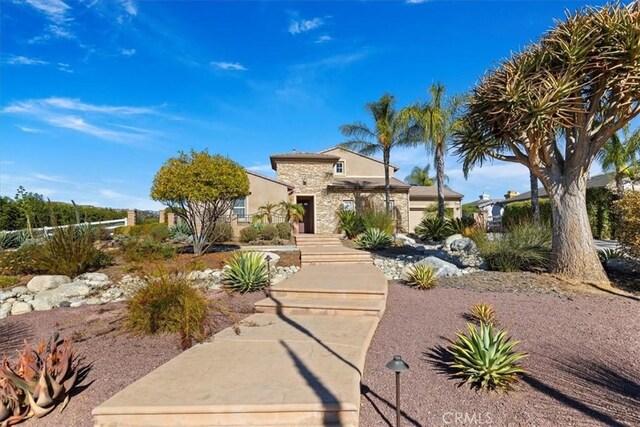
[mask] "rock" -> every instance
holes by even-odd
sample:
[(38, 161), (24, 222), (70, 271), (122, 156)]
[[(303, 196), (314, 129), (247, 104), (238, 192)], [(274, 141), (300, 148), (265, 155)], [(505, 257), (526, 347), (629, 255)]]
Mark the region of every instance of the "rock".
[(403, 280), (408, 280), (408, 273), (412, 266), (416, 264), (421, 264), (425, 265), (430, 266), (436, 270), (436, 277), (458, 276), (462, 275), (461, 270), (453, 264), (436, 257), (428, 257), (421, 260), (414, 264), (410, 264), (405, 267), (402, 271), (400, 278)]
[(72, 307), (78, 307), (84, 305), (94, 305), (103, 304), (103, 300), (102, 302), (99, 298), (92, 297), (94, 298), (89, 298), (73, 302), (69, 305)]
[(25, 286), (19, 286), (12, 289), (16, 296), (18, 296), (30, 293), (29, 292), (28, 288)]
[(63, 284), (70, 283), (71, 279), (67, 276), (59, 275), (42, 275), (40, 276), (35, 276), (28, 282), (27, 287), (30, 292), (36, 293), (50, 289), (54, 289)]
[(10, 289), (10, 290), (2, 292), (0, 292), (0, 301), (3, 301), (14, 297), (17, 295), (14, 289)]
[(92, 288), (102, 288), (108, 286), (110, 283), (109, 277), (103, 273), (85, 273), (73, 279), (76, 281), (81, 281), (85, 283)]
[(606, 270), (611, 271), (615, 271), (623, 273), (640, 273), (640, 262), (636, 261), (635, 262), (629, 259), (617, 258), (607, 259), (606, 266)]
[(59, 307), (64, 308), (72, 307), (71, 306), (72, 303), (69, 301), (63, 301), (59, 303)]
[(27, 302), (33, 300), (34, 296), (35, 295), (31, 294), (27, 293), (28, 294), (23, 294), (18, 297), (19, 299), (19, 300)]
[(32, 306), (28, 303), (26, 302), (18, 301), (13, 304), (11, 308), (11, 315), (17, 315), (27, 313), (32, 311), (33, 310)]
[(70, 299), (80, 299), (92, 291), (86, 283), (79, 281), (78, 282), (74, 282), (63, 284), (54, 289), (45, 290), (36, 294), (32, 302), (33, 306), (35, 310), (48, 310), (54, 307), (60, 306), (61, 303)]
[(416, 241), (412, 238), (411, 238), (406, 235), (401, 233), (397, 233), (395, 236), (396, 241), (397, 240), (401, 240), (407, 244), (411, 246), (412, 246), (416, 245)]
[(444, 248), (449, 248), (452, 243), (456, 240), (463, 238), (464, 237), (460, 234), (455, 234), (446, 238), (444, 242)]
[(10, 314), (11, 310), (13, 304), (5, 302), (1, 305), (0, 306), (0, 319), (4, 319), (5, 318)]
[(454, 241), (449, 245), (450, 249), (456, 251), (464, 251), (469, 252), (476, 251), (477, 247), (474, 241), (466, 237), (461, 238)]

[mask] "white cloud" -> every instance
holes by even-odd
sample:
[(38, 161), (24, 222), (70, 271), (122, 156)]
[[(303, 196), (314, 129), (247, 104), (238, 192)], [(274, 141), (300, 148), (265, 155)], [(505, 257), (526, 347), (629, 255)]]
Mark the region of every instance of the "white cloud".
[(29, 133), (39, 133), (44, 132), (40, 129), (23, 126), (17, 126), (18, 128), (24, 132)]
[(60, 23), (68, 21), (67, 13), (71, 7), (61, 0), (25, 0), (25, 2), (38, 11), (42, 13), (50, 20), (56, 23)]
[(405, 3), (410, 4), (422, 4), (427, 2), (431, 0), (405, 0)]
[(120, 51), (121, 55), (128, 57), (135, 55), (136, 51), (136, 49), (131, 49), (121, 48)]
[(264, 173), (267, 172), (272, 172), (272, 168), (270, 164), (257, 164), (247, 167), (246, 169), (251, 171)]
[(57, 68), (60, 72), (61, 71), (69, 73), (73, 73), (75, 72), (71, 69), (69, 64), (65, 63), (57, 63)]
[(35, 58), (31, 58), (23, 56), (11, 56), (5, 59), (4, 63), (10, 65), (48, 65), (48, 62), (46, 61)]
[(331, 36), (327, 35), (323, 35), (319, 37), (318, 37), (315, 42), (319, 44), (328, 42), (334, 39)]
[(290, 34), (295, 35), (307, 32), (318, 28), (325, 24), (322, 18), (317, 17), (309, 20), (292, 20), (289, 25), (288, 30)]
[(131, 126), (126, 122), (122, 123), (123, 120), (127, 120), (132, 116), (159, 114), (156, 109), (148, 107), (117, 106), (88, 104), (78, 99), (53, 97), (49, 98), (22, 101), (13, 103), (2, 109), (3, 113), (26, 117), (57, 128), (69, 129), (105, 140), (124, 143), (137, 141), (156, 133), (152, 130)]
[(247, 69), (245, 66), (239, 63), (225, 62), (211, 62), (210, 65), (223, 70), (242, 71), (246, 71)]
[(72, 39), (75, 37), (68, 29), (60, 25), (58, 25), (52, 24), (47, 27), (47, 31), (52, 35), (57, 38)]
[(40, 173), (32, 173), (33, 177), (38, 180), (57, 183), (67, 184), (71, 184), (71, 182), (67, 179), (62, 177), (51, 175), (44, 174)]
[(128, 14), (132, 16), (136, 16), (138, 12), (138, 8), (136, 2), (133, 0), (120, 0), (120, 3), (123, 8)]

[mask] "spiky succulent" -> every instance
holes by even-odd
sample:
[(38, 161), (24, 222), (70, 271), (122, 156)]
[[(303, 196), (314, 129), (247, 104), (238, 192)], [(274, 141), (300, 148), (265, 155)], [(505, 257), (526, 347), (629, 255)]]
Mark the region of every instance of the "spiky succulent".
[(0, 234), (0, 250), (5, 249), (13, 248), (17, 246), (19, 242), (18, 241), (15, 234), (3, 231), (1, 231)]
[(440, 241), (453, 234), (449, 221), (442, 218), (434, 217), (432, 218), (426, 218), (422, 220), (415, 230), (421, 240), (429, 240)]
[(604, 248), (598, 250), (598, 255), (601, 263), (606, 264), (608, 260), (613, 259), (618, 259), (624, 257), (624, 252), (617, 248)]
[(515, 352), (514, 349), (519, 342), (508, 338), (504, 330), (494, 331), (493, 324), (481, 323), (478, 330), (473, 324), (468, 324), (468, 335), (461, 332), (456, 333), (458, 341), (452, 343), (448, 350), (454, 360), (450, 362), (451, 368), (456, 371), (454, 376), (463, 378), (463, 383), (469, 383), (474, 387), (491, 390), (496, 389), (507, 389), (518, 380), (518, 374), (525, 373), (524, 369), (519, 366), (519, 362), (526, 357), (526, 353)]
[(26, 342), (14, 366), (5, 356), (0, 367), (0, 422), (3, 427), (15, 424), (27, 418), (33, 417), (40, 418), (51, 412), (59, 404), (63, 410), (70, 398), (70, 393), (76, 383), (79, 371), (77, 358), (71, 346), (70, 342), (61, 340), (56, 332), (47, 345), (42, 343), (35, 349)]
[(495, 311), (492, 305), (485, 303), (479, 303), (473, 305), (470, 310), (472, 317), (480, 323), (486, 323), (484, 324), (494, 323), (496, 318)]
[(236, 254), (232, 257), (224, 268), (222, 281), (227, 288), (243, 293), (261, 289), (268, 285), (268, 264), (260, 253), (254, 252), (242, 252)]
[(377, 228), (368, 228), (361, 234), (357, 238), (355, 242), (357, 247), (364, 249), (368, 249), (372, 250), (381, 249), (385, 248), (391, 245), (393, 241), (391, 235), (384, 231)]
[(433, 267), (423, 264), (417, 263), (408, 268), (408, 276), (406, 282), (409, 286), (415, 287), (421, 289), (430, 289), (436, 286), (436, 271)]

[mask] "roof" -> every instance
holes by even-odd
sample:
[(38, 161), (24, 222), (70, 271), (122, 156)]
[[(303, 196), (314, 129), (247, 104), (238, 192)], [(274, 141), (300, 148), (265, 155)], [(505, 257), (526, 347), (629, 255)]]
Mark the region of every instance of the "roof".
[[(614, 173), (607, 173), (605, 174), (596, 175), (588, 179), (587, 188), (600, 188), (609, 186), (610, 184), (614, 182)], [(505, 204), (519, 201), (523, 201), (531, 199), (531, 191), (522, 193), (517, 196), (507, 199), (501, 200), (501, 203)], [(538, 190), (538, 196), (541, 198), (546, 198), (547, 196), (546, 190), (542, 186)]]
[(270, 177), (260, 174), (250, 170), (245, 169), (246, 173), (249, 174), (253, 175), (260, 178), (285, 186), (289, 189), (294, 189), (294, 186), (290, 184), (286, 183)]
[(330, 155), (322, 153), (303, 152), (299, 152), (295, 151), (295, 152), (276, 154), (270, 156), (271, 165), (274, 170), (276, 169), (276, 160), (302, 160), (319, 162), (336, 162), (341, 158), (338, 156)]
[[(373, 161), (384, 165), (384, 162), (381, 161), (375, 158), (368, 156), (365, 155), (356, 151), (348, 149), (339, 145), (321, 151), (318, 153), (326, 153), (326, 152), (338, 149), (344, 150), (346, 151), (362, 157)], [(389, 166), (390, 166), (395, 170), (393, 171), (398, 171), (399, 167), (390, 164)]]
[[(385, 186), (385, 182), (384, 178), (372, 177), (374, 178), (335, 178), (327, 187), (331, 189), (350, 189), (373, 190), (384, 190)], [(396, 178), (390, 177), (390, 190), (408, 190), (410, 186)]]
[[(410, 192), (409, 190), (410, 199), (437, 199), (437, 186), (410, 186)], [(444, 197), (451, 199), (461, 199), (464, 197), (463, 194), (454, 191), (447, 186), (444, 186)]]
[(485, 206), (503, 202), (503, 199), (480, 199), (475, 201), (467, 203), (466, 202), (464, 206), (474, 206), (479, 208)]

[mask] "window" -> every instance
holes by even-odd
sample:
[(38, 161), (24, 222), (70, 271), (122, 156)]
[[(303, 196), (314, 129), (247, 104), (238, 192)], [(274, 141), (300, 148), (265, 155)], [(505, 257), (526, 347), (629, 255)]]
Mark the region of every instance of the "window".
[(338, 174), (344, 174), (345, 172), (345, 168), (344, 161), (338, 161), (335, 166), (335, 173)]
[(352, 200), (344, 200), (342, 204), (342, 209), (345, 210), (354, 211), (355, 209), (355, 202)]
[(247, 200), (246, 197), (242, 197), (235, 200), (234, 203), (232, 210), (233, 210), (233, 214), (238, 218), (238, 222), (247, 222), (248, 218), (246, 214), (246, 204)]

